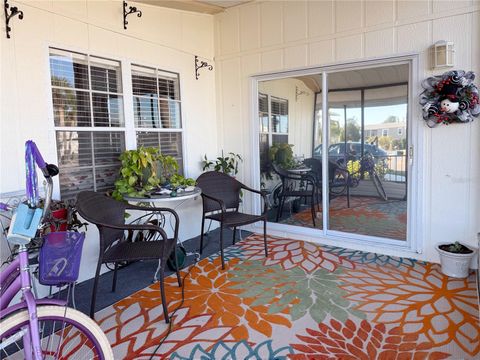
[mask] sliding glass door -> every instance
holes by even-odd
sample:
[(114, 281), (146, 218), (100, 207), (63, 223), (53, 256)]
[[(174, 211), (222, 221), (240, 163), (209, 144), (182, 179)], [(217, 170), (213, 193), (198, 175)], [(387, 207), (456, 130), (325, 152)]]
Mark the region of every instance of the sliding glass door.
[[(286, 225), (301, 229), (311, 229), (311, 234), (348, 237), (360, 241), (407, 242), (409, 186), (408, 182), (409, 166), (408, 156), (409, 142), (408, 105), (411, 62), (404, 62), (344, 70), (325, 70), (318, 73), (298, 74), (258, 82), (260, 168), (260, 184), (269, 194), (269, 220), (280, 225), (279, 229), (284, 230)], [(271, 101), (278, 98), (288, 104), (281, 115), (288, 126), (276, 126)], [(282, 141), (275, 141), (275, 131), (282, 131)]]
[(408, 142), (407, 133), (408, 65), (391, 66), (331, 73), (328, 78), (328, 100), (329, 126), (328, 149), (328, 181), (329, 193), (328, 230), (405, 241), (407, 232), (407, 187), (406, 178), (407, 168), (406, 155)]

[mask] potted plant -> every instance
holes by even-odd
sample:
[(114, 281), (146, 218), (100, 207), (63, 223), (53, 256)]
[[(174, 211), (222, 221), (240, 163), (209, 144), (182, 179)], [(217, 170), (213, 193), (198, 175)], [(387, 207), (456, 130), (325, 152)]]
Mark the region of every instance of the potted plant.
[[(82, 228), (87, 228), (87, 223), (80, 221), (78, 217), (75, 209), (74, 202), (70, 201), (58, 200), (52, 200), (49, 207), (50, 211), (49, 215), (45, 220), (48, 225), (47, 229), (47, 233), (49, 232), (78, 231)], [(45, 205), (42, 199), (40, 203), (41, 208)]]
[(148, 147), (141, 147), (135, 150), (128, 150), (123, 152), (120, 157), (121, 163), (120, 176), (115, 182), (115, 189), (112, 194), (115, 199), (122, 200), (125, 195), (135, 197), (141, 197), (157, 188), (162, 184), (167, 183), (172, 176), (178, 172), (178, 162), (171, 156), (165, 156), (159, 153), (158, 148)]
[(213, 170), (224, 173), (229, 175), (234, 176), (238, 173), (238, 169), (239, 163), (243, 161), (242, 157), (236, 153), (230, 152), (225, 156), (222, 149), (222, 154), (219, 158), (218, 156), (215, 161), (212, 160), (208, 160), (207, 155), (204, 155), (203, 164), (203, 171), (205, 171), (213, 168)]
[(456, 278), (466, 278), (469, 273), (470, 264), (471, 260), (476, 253), (476, 249), (462, 244), (458, 242), (452, 243), (437, 244), (437, 250), (440, 254), (441, 268), (443, 273), (448, 276)]
[(272, 145), (269, 150), (269, 155), (270, 161), (275, 163), (285, 169), (290, 169), (294, 167), (295, 163), (293, 153), (293, 144), (278, 143)]

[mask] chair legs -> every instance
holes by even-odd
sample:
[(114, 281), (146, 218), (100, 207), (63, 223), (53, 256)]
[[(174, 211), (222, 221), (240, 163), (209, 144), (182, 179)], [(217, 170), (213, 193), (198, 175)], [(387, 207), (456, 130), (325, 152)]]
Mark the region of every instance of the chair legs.
[(115, 263), (114, 266), (114, 271), (112, 285), (112, 292), (115, 292), (116, 290), (117, 277), (118, 263)]
[(282, 196), (280, 200), (280, 202), (279, 206), (277, 210), (277, 213), (276, 222), (278, 222), (283, 212), (283, 209), (285, 201), (285, 196)]
[(220, 248), (221, 256), (222, 270), (226, 269), (225, 268), (224, 254), (223, 245), (223, 223), (220, 223)]
[(350, 194), (349, 187), (347, 184), (347, 207), (350, 208)]
[(235, 236), (236, 238), (236, 232), (237, 228), (235, 226), (233, 229), (232, 244), (233, 245), (235, 245), (235, 240), (236, 242)]
[[(173, 251), (174, 253), (174, 260), (176, 272), (177, 279), (179, 287), (183, 286), (182, 285), (182, 280), (180, 274), (178, 263), (177, 254), (177, 246), (175, 243)], [(163, 260), (161, 261), (167, 261), (165, 260), (161, 259)]]
[(165, 322), (169, 323), (170, 320), (168, 314), (168, 310), (164, 286), (164, 269), (166, 261), (162, 261), (160, 270), (159, 275), (160, 288), (162, 304)]
[(265, 255), (267, 257), (268, 257), (267, 240), (267, 222), (265, 218), (263, 222), (264, 238)]
[(96, 303), (96, 299), (98, 284), (101, 267), (102, 263), (100, 258), (97, 264), (97, 267), (94, 280), (94, 286), (93, 286), (91, 303), (90, 312), (90, 318), (94, 319), (95, 307)]
[(314, 196), (312, 193), (311, 202), (311, 209), (313, 225), (314, 227), (316, 226), (315, 221), (316, 216), (315, 211), (315, 205)]
[(199, 252), (201, 256), (203, 252), (203, 246), (204, 230), (205, 220), (205, 216), (202, 216), (201, 230), (200, 239), (200, 247)]

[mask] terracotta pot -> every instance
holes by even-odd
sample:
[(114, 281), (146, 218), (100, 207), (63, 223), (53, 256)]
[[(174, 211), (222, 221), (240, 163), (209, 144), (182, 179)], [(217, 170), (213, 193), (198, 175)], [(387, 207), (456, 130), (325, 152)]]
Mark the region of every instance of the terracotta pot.
[(51, 215), (55, 220), (59, 220), (60, 222), (59, 223), (55, 223), (50, 225), (50, 231), (53, 232), (62, 231), (66, 231), (67, 229), (68, 210), (64, 208), (53, 211), (52, 211)]

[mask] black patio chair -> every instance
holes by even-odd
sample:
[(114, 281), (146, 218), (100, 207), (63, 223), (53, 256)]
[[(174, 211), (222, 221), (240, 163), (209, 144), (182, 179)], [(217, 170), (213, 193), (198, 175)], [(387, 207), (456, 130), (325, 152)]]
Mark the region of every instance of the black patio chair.
[[(347, 198), (347, 207), (350, 208), (350, 201), (349, 174), (347, 170), (343, 168), (338, 164), (332, 161), (329, 161), (328, 166), (329, 192), (329, 200), (345, 194)], [(304, 164), (311, 169), (311, 173), (315, 178), (317, 193), (317, 203), (320, 204), (322, 196), (322, 161), (317, 158), (309, 158), (304, 160)]]
[[(220, 249), (221, 253), (222, 269), (225, 269), (223, 245), (223, 231), (224, 227), (228, 227), (233, 228), (233, 244), (235, 244), (235, 236), (237, 227), (254, 223), (259, 221), (263, 221), (263, 232), (264, 238), (265, 256), (268, 256), (266, 233), (267, 209), (266, 195), (262, 192), (248, 187), (227, 174), (215, 171), (210, 171), (204, 173), (197, 178), (197, 186), (201, 188), (203, 207), (200, 244), (200, 255), (203, 250), (204, 227), (206, 218), (220, 223)], [(264, 204), (263, 213), (258, 215), (244, 213), (239, 211), (240, 199), (241, 190), (245, 190), (262, 196)]]
[[(119, 263), (143, 260), (160, 260), (159, 279), (163, 310), (166, 323), (169, 323), (168, 311), (164, 286), (164, 270), (169, 256), (173, 250), (176, 262), (176, 247), (178, 235), (179, 221), (177, 213), (173, 209), (152, 207), (137, 206), (118, 201), (103, 194), (90, 191), (84, 191), (77, 194), (76, 207), (79, 214), (87, 221), (97, 226), (100, 237), (100, 247), (91, 300), (90, 317), (94, 318), (97, 290), (100, 272), (102, 264), (114, 263), (114, 272), (112, 288), (113, 293), (116, 287), (117, 273)], [(162, 227), (152, 224), (125, 224), (125, 210), (138, 210), (161, 213), (168, 212), (175, 218), (174, 237), (170, 239)], [(149, 236), (140, 241), (132, 241), (132, 234), (137, 231), (148, 232)], [(178, 266), (175, 267), (179, 286), (182, 284)], [(125, 237), (125, 231), (129, 231), (129, 236)]]
[(279, 166), (278, 164), (272, 163), (273, 171), (280, 177), (282, 184), (281, 191), (279, 195), (280, 201), (277, 211), (276, 222), (278, 222), (282, 213), (286, 198), (298, 198), (306, 200), (310, 198), (313, 227), (316, 227), (315, 220), (316, 215), (315, 210), (315, 206), (316, 188), (315, 179), (311, 173), (299, 173), (286, 170)]

